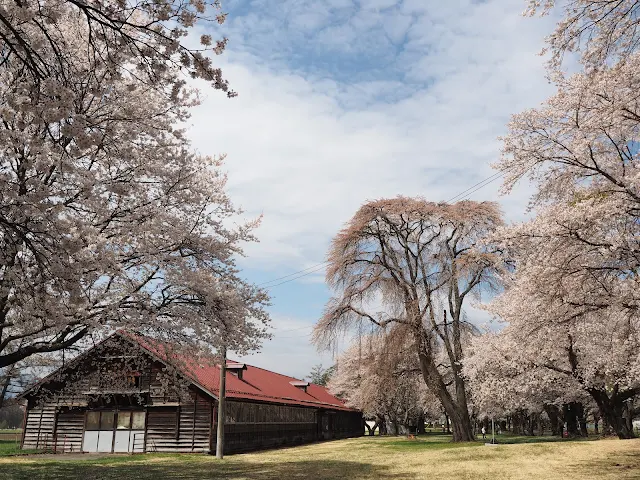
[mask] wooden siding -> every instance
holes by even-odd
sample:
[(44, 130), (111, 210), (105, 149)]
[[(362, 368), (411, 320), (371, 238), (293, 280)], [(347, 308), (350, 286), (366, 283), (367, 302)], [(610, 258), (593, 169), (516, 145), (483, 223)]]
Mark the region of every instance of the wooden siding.
[(212, 401), (201, 394), (192, 393), (192, 402), (179, 404), (179, 406), (165, 407), (160, 406), (148, 408), (146, 446), (147, 452), (180, 452), (184, 453), (197, 452), (209, 452), (210, 436), (212, 425)]
[(348, 438), (362, 436), (364, 435), (364, 420), (362, 414), (359, 412), (350, 412), (338, 411), (334, 420), (333, 428), (334, 432), (334, 438)]
[[(285, 423), (263, 423), (259, 424), (233, 424), (225, 425), (225, 438), (224, 453), (235, 453), (253, 450), (271, 448), (288, 445), (297, 445), (312, 442), (318, 440), (317, 433), (317, 425), (314, 423), (299, 424)], [(216, 437), (215, 432), (213, 435), (213, 444), (215, 445)]]
[(27, 419), (25, 427), (23, 446), (24, 449), (53, 449), (55, 443), (54, 436), (56, 409), (54, 405), (46, 405), (43, 407), (30, 409), (27, 414)]
[(60, 411), (57, 415), (55, 438), (56, 438), (55, 447), (56, 452), (82, 452), (83, 430), (84, 432), (85, 410), (73, 409), (75, 410)]
[[(354, 437), (363, 435), (364, 427), (361, 414), (357, 412), (331, 412), (333, 426), (339, 425), (340, 421), (346, 421), (346, 425), (340, 425), (339, 429), (330, 431), (325, 437), (322, 433), (319, 423), (322, 414), (315, 408), (298, 407), (260, 403), (228, 401), (226, 409), (225, 438), (225, 453), (233, 453), (289, 445), (295, 445), (312, 442), (325, 438), (341, 438)], [(215, 446), (216, 438), (216, 429), (215, 424), (212, 435), (212, 445)]]

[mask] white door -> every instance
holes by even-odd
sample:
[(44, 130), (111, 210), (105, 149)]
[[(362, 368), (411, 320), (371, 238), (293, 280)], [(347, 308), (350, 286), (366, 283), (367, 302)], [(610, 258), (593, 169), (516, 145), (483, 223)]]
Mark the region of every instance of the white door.
[(121, 453), (130, 452), (142, 452), (144, 449), (144, 435), (145, 411), (118, 411), (115, 438), (113, 451)]
[(98, 431), (85, 431), (84, 433), (82, 451), (85, 452), (98, 452)]
[[(98, 452), (109, 453), (112, 451), (113, 437), (113, 431), (85, 431), (83, 441), (82, 452), (94, 453)], [(124, 452), (127, 452), (128, 437), (124, 443)]]
[(115, 438), (113, 451), (116, 453), (125, 453), (131, 451), (129, 447), (130, 443), (130, 430), (117, 430), (115, 434)]
[(125, 453), (130, 452), (142, 452), (144, 448), (145, 420), (145, 411), (126, 411), (111, 411), (91, 411), (87, 412), (82, 448), (83, 452)]
[(145, 433), (144, 430), (132, 430), (129, 440), (129, 452), (140, 453), (144, 452), (144, 437)]
[(107, 431), (99, 431), (98, 444), (97, 451), (99, 452), (108, 453), (112, 452), (112, 449), (114, 433), (111, 429)]
[(112, 451), (114, 436), (114, 429), (115, 411), (88, 411), (85, 424), (85, 430), (83, 438), (83, 452), (103, 452), (107, 453)]

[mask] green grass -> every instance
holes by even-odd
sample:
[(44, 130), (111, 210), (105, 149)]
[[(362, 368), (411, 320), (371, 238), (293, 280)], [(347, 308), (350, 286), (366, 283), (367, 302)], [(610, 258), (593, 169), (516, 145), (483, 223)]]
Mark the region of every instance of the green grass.
[(22, 429), (0, 429), (0, 433), (11, 433), (20, 434), (22, 433)]
[(465, 445), (452, 443), (447, 435), (426, 435), (415, 440), (399, 437), (365, 437), (226, 457), (221, 461), (206, 455), (176, 455), (166, 454), (94, 456), (90, 455), (36, 455), (29, 457), (0, 457), (0, 480), (253, 480), (291, 480), (312, 478), (316, 480), (348, 479), (359, 480), (398, 480), (402, 479), (511, 480), (561, 478), (565, 480), (591, 479), (616, 480), (640, 479), (640, 440), (608, 440), (581, 442), (562, 440), (551, 443), (544, 437), (535, 437), (543, 442), (531, 443), (532, 437), (512, 437), (503, 439), (519, 443), (485, 447), (480, 441)]
[[(451, 435), (434, 432), (419, 436), (414, 439), (410, 440), (400, 437), (396, 437), (385, 442), (385, 448), (393, 449), (397, 451), (413, 451), (469, 447), (472, 446), (483, 446), (491, 441), (491, 436), (487, 434), (487, 438), (483, 440), (480, 434), (477, 438), (476, 442), (468, 443), (453, 443)], [(529, 436), (506, 434), (496, 435), (496, 440), (498, 444), (524, 444), (558, 442), (569, 442), (593, 440), (597, 440), (599, 438), (594, 436), (587, 438), (563, 438), (555, 436)]]
[[(519, 444), (540, 443), (559, 442), (594, 441), (600, 438), (597, 436), (591, 436), (587, 438), (582, 437), (566, 438), (555, 436), (530, 436), (506, 434), (499, 435), (496, 435), (497, 444)], [(491, 436), (487, 434), (487, 438), (482, 442), (490, 442)]]
[(22, 452), (20, 449), (20, 443), (18, 442), (7, 440), (0, 440), (0, 456), (13, 454)]
[(453, 443), (451, 435), (439, 434), (433, 434), (421, 435), (412, 440), (402, 437), (394, 437), (388, 438), (381, 444), (382, 448), (395, 451), (402, 452), (445, 449), (456, 448), (467, 448), (471, 446), (480, 446), (484, 444), (480, 442), (466, 443)]

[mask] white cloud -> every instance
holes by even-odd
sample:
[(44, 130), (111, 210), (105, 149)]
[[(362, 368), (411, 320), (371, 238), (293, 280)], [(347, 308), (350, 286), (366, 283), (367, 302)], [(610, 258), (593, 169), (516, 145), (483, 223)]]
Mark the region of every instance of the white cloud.
[[(248, 14), (229, 19), (230, 50), (221, 58), (224, 73), (240, 96), (231, 100), (203, 88), (206, 99), (193, 115), (190, 134), (198, 150), (207, 154), (228, 153), (229, 190), (234, 201), (245, 209), (248, 216), (265, 214), (258, 235), (261, 243), (246, 248), (249, 258), (240, 264), (274, 272), (273, 278), (323, 261), (330, 240), (364, 200), (399, 195), (422, 195), (431, 200), (446, 200), (494, 173), (488, 165), (500, 155), (498, 136), (505, 133), (509, 115), (540, 103), (552, 90), (544, 78), (543, 59), (538, 56), (544, 35), (550, 31), (551, 19), (522, 19), (523, 2), (496, 0), (484, 2), (430, 2), (406, 0), (393, 8), (391, 1), (364, 2), (361, 9), (349, 1), (292, 3), (284, 0), (272, 9), (268, 4), (254, 0)], [(300, 342), (268, 343), (259, 361), (276, 365), (287, 356), (299, 354), (306, 368), (313, 364), (314, 350)], [(513, 196), (499, 198), (497, 180), (470, 196), (474, 199), (499, 199), (509, 219), (521, 219), (529, 192), (525, 186)], [(309, 312), (308, 318), (317, 318), (320, 312)], [(314, 52), (305, 64), (303, 55)], [(319, 275), (301, 281), (318, 281)], [(273, 309), (277, 318), (278, 304)]]
[(311, 321), (305, 321), (293, 318), (275, 315), (272, 320), (275, 331), (274, 339), (265, 343), (259, 353), (239, 357), (229, 354), (231, 358), (262, 368), (285, 374), (300, 379), (308, 376), (314, 366), (321, 363), (325, 369), (335, 363), (331, 352), (317, 352), (310, 344), (311, 333), (313, 324)]

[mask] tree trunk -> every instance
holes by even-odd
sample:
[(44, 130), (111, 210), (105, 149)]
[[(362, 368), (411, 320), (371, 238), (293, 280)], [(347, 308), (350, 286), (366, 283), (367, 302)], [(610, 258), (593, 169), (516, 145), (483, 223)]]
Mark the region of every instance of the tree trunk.
[(398, 436), (400, 433), (399, 427), (399, 423), (396, 419), (392, 419), (394, 420), (391, 420), (391, 425), (393, 429), (393, 435)]
[(518, 435), (522, 434), (523, 433), (521, 428), (522, 424), (521, 419), (521, 415), (519, 411), (515, 411), (512, 417), (512, 433)]
[(5, 376), (7, 377), (3, 378), (2, 377), (3, 382), (2, 384), (2, 388), (0, 392), (0, 408), (2, 408), (4, 404), (4, 401), (12, 379), (10, 374)]
[(589, 392), (599, 407), (600, 413), (605, 424), (615, 432), (620, 439), (630, 439), (635, 437), (631, 420), (628, 411), (627, 398), (620, 396), (616, 386), (610, 396), (604, 391), (592, 389)]
[(594, 431), (596, 435), (599, 435), (599, 425), (600, 417), (599, 412), (593, 412), (594, 426)]
[[(373, 435), (373, 430), (365, 420), (365, 428), (367, 429), (369, 437)], [(374, 424), (374, 428), (375, 430), (375, 426)]]
[(565, 420), (568, 436), (579, 436), (578, 426), (578, 422), (576, 406), (576, 402), (571, 402), (563, 405), (563, 415)]
[[(450, 358), (455, 388), (455, 397), (450, 393), (438, 368), (435, 356), (435, 346), (433, 338), (424, 332), (424, 337), (420, 336), (416, 339), (420, 368), (425, 383), (438, 398), (446, 414), (450, 418), (454, 442), (469, 442), (475, 440), (471, 419), (469, 414), (465, 384), (462, 375), (460, 361), (461, 351), (456, 365), (456, 358)], [(455, 350), (461, 350), (458, 337)], [(458, 322), (453, 318), (452, 323), (455, 329)], [(457, 334), (453, 333), (456, 339)]]
[(580, 430), (580, 435), (583, 437), (588, 437), (587, 422), (584, 406), (581, 402), (576, 404), (576, 409)]
[(537, 414), (538, 434), (539, 436), (543, 436), (544, 434), (544, 423), (542, 417), (543, 416), (539, 413)]
[(552, 435), (557, 436), (562, 436), (562, 429), (560, 419), (560, 411), (558, 407), (550, 404), (547, 404), (543, 407), (549, 418), (550, 422), (550, 427)]
[(386, 435), (387, 433), (387, 423), (385, 419), (383, 418), (382, 417), (379, 421), (379, 435)]
[(447, 420), (447, 430), (449, 434), (452, 430), (454, 442), (467, 442), (475, 440), (470, 416), (469, 414), (463, 385), (457, 387), (458, 394), (458, 402), (449, 393), (432, 357), (421, 342), (419, 350), (420, 367), (426, 384), (439, 399), (444, 409), (446, 418), (451, 420), (451, 429)]
[(530, 436), (534, 436), (535, 416), (535, 414), (529, 414), (527, 420), (527, 424), (528, 430), (527, 434)]
[(417, 419), (417, 424), (416, 433), (419, 434), (424, 434), (425, 432), (425, 421), (424, 414), (420, 413)]

